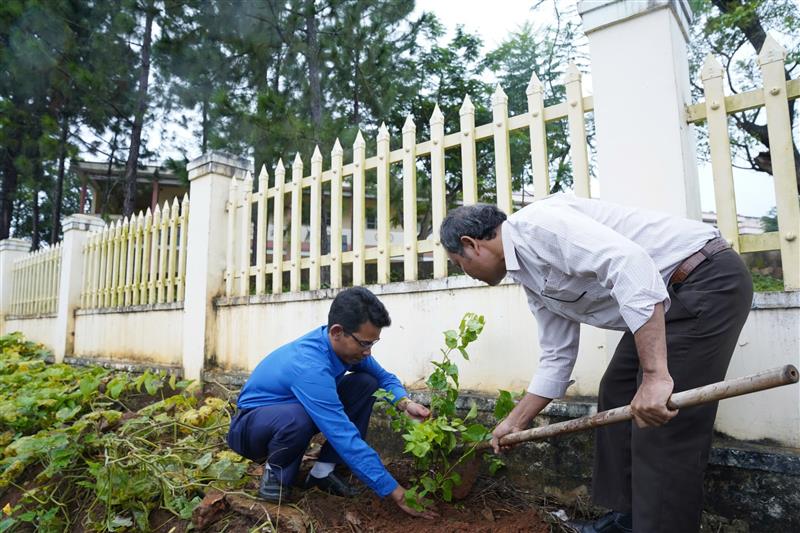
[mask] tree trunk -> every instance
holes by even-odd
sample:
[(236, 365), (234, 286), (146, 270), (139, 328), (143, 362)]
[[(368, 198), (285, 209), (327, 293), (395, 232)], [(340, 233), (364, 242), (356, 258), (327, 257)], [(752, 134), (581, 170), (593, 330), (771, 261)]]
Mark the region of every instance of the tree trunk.
[(39, 198), (40, 185), (43, 180), (43, 171), (40, 158), (39, 160), (38, 153), (33, 165), (33, 180), (34, 184), (32, 208), (32, 218), (31, 231), (32, 235), (31, 244), (31, 250), (34, 251), (40, 249), (41, 240), (39, 234), (40, 213)]
[(208, 132), (208, 109), (210, 104), (208, 94), (206, 94), (203, 101), (202, 106), (202, 140), (201, 142), (202, 154), (207, 154)]
[(145, 25), (141, 55), (141, 65), (138, 83), (138, 91), (135, 115), (131, 135), (131, 142), (125, 171), (124, 184), (123, 216), (130, 217), (134, 214), (137, 173), (137, 170), (144, 118), (148, 106), (147, 97), (150, 67), (150, 58), (153, 22), (156, 11), (151, 0), (146, 8)]
[(321, 121), (322, 111), (320, 69), (320, 54), (318, 38), (318, 27), (317, 14), (315, 8), (315, 0), (307, 0), (306, 7), (306, 60), (308, 67), (308, 76), (310, 97), (309, 106), (313, 131), (312, 136), (313, 143), (317, 146), (320, 142), (321, 134)]
[(356, 49), (354, 57), (353, 86), (353, 115), (352, 122), (357, 128), (359, 121), (359, 96), (358, 73), (360, 58), (360, 50)]
[(58, 169), (52, 202), (52, 223), (50, 241), (52, 245), (60, 240), (60, 221), (62, 208), (63, 194), (63, 186), (65, 170), (65, 161), (67, 153), (67, 141), (69, 130), (69, 120), (67, 116), (63, 116), (61, 133), (59, 143), (59, 152)]
[(0, 187), (0, 240), (6, 239), (10, 237), (11, 222), (13, 214), (13, 202), (18, 183), (18, 175), (16, 167), (14, 164), (14, 157), (8, 147), (5, 147), (2, 159), (3, 171), (2, 185)]

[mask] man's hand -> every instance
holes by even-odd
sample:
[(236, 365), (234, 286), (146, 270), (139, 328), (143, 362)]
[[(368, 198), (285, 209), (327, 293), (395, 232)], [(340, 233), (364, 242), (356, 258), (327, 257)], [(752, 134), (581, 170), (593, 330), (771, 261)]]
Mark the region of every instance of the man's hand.
[(422, 405), (415, 402), (409, 400), (409, 401), (405, 403), (404, 410), (407, 415), (414, 420), (421, 421), (427, 419), (431, 414), (430, 410), (426, 407)]
[(405, 500), (406, 489), (399, 484), (390, 495), (397, 505), (405, 512), (412, 516), (425, 518), (428, 519), (432, 519), (439, 516), (433, 511), (429, 510), (417, 511), (408, 506)]
[(502, 422), (493, 430), (492, 435), (491, 444), (496, 454), (510, 449), (514, 446), (499, 446), (499, 439), (507, 434), (520, 431), (528, 427), (533, 419), (551, 402), (551, 399), (543, 397), (527, 392)]
[(642, 382), (631, 404), (632, 415), (639, 428), (661, 426), (673, 418), (678, 414), (678, 410), (669, 410), (667, 404), (674, 386), (673, 381), (669, 373), (652, 374), (644, 373)]
[(521, 431), (521, 428), (511, 423), (508, 418), (497, 425), (492, 432), (491, 446), (496, 454), (510, 450), (513, 446), (500, 446), (499, 441), (502, 437), (510, 433)]
[(633, 417), (638, 427), (653, 427), (663, 425), (677, 415), (678, 411), (667, 409), (667, 403), (672, 392), (674, 384), (668, 370), (664, 310), (663, 303), (659, 303), (654, 306), (653, 314), (646, 323), (633, 334), (643, 375), (642, 381), (631, 403), (631, 409)]

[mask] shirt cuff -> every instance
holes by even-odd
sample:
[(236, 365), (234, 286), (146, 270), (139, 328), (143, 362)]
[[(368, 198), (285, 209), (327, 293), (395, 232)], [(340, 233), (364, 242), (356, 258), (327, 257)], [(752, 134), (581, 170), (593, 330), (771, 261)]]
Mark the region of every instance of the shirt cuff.
[(387, 478), (382, 480), (381, 481), (375, 490), (379, 497), (383, 498), (391, 494), (399, 484), (387, 471), (385, 478)]
[(535, 374), (527, 390), (530, 393), (542, 397), (552, 399), (560, 398), (564, 396), (568, 387), (574, 383), (574, 380), (570, 380), (564, 381), (552, 379), (539, 374)]
[(653, 315), (655, 305), (663, 302), (665, 315), (670, 306), (670, 299), (666, 291), (654, 290), (643, 293), (638, 301), (631, 301), (620, 307), (620, 314), (631, 332), (634, 333), (646, 323)]

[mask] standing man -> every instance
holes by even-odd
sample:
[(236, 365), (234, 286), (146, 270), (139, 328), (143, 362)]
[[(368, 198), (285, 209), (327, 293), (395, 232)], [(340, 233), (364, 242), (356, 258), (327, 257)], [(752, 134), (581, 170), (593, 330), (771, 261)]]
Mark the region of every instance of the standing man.
[(258, 496), (270, 501), (279, 502), (288, 498), (304, 453), (312, 436), (321, 431), (327, 439), (316, 462), (305, 481), (305, 488), (315, 487), (340, 496), (352, 496), (358, 492), (345, 480), (334, 473), (335, 464), (345, 463), (358, 477), (381, 497), (390, 495), (400, 508), (411, 515), (433, 518), (433, 512), (416, 512), (405, 504), (405, 491), (384, 467), (377, 453), (364, 441), (377, 389), (383, 388), (393, 393), (397, 401), (395, 406), (412, 418), (423, 419), (431, 414), (427, 408), (408, 399), (405, 390), (396, 376), (384, 370), (371, 355), (371, 349), (380, 339), (381, 329), (391, 324), (388, 312), (375, 295), (361, 286), (341, 291), (331, 303), (327, 325), (315, 329), (300, 338), (273, 351), (259, 363), (240, 392), (237, 415), (232, 420), (228, 438), (229, 446), (244, 457), (265, 465)]
[(605, 410), (631, 404), (635, 424), (618, 424), (596, 429), (593, 502), (613, 511), (594, 523), (572, 523), (578, 532), (698, 532), (703, 501), (703, 476), (709, 453), (717, 404), (694, 407), (679, 413), (666, 408), (670, 394), (722, 380), (752, 303), (752, 280), (741, 260), (712, 226), (655, 212), (560, 194), (533, 203), (508, 217), (494, 206), (478, 204), (454, 209), (441, 224), (440, 239), (451, 261), (472, 277), (496, 286), (507, 274), (522, 285), (538, 325), (541, 354), (538, 368), (526, 393), (507, 418), (494, 429), (492, 444), (499, 453), (498, 439), (511, 432), (523, 430), (552, 399), (564, 396), (577, 357), (580, 323), (625, 332), (600, 383), (598, 410)]

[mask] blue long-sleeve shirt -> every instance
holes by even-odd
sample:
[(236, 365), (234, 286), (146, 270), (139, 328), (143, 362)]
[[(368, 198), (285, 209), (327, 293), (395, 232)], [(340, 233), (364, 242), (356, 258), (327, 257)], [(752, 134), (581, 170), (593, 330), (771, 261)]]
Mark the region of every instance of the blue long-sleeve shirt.
[(375, 377), (380, 387), (390, 391), (397, 400), (408, 395), (397, 377), (383, 369), (371, 354), (356, 365), (346, 365), (334, 352), (329, 339), (327, 325), (312, 331), (300, 338), (277, 349), (264, 358), (255, 368), (242, 389), (237, 402), (239, 409), (247, 409), (270, 405), (299, 402), (340, 456), (357, 476), (381, 497), (389, 494), (399, 485), (383, 465), (378, 455), (361, 437), (357, 428), (348, 418), (337, 393), (337, 384), (347, 371), (365, 372)]

